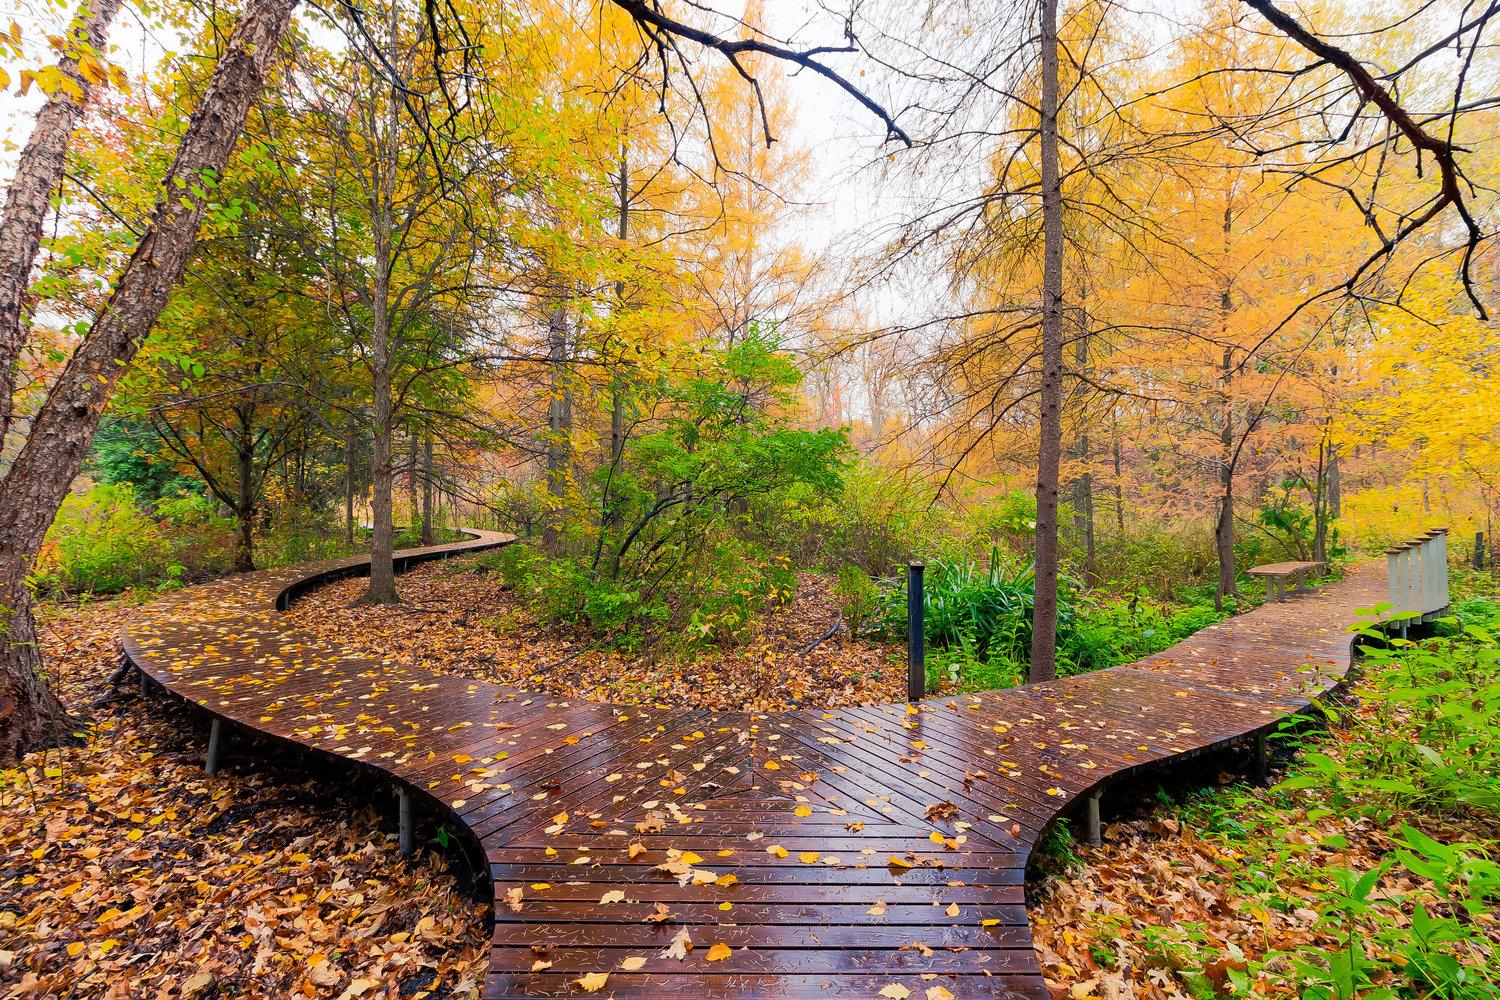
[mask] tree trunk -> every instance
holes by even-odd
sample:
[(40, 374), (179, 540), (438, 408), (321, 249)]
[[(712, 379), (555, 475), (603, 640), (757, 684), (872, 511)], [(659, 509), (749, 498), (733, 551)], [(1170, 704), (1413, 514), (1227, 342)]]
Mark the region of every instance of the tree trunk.
[(378, 273), (372, 293), (375, 304), (374, 321), (372, 325), (373, 418), (371, 568), (369, 586), (363, 601), (373, 604), (398, 603), (400, 599), (395, 585), (393, 505), (394, 479), (392, 399), (392, 350), (389, 309), (388, 252), (387, 261), (377, 265)]
[[(39, 111), (29, 139), (19, 159), (0, 220), (0, 452), (4, 449), (15, 407), (13, 399), (17, 364), (26, 339), (23, 315), (24, 296), (39, 247), (50, 199), (63, 177), (68, 143), (92, 91), (92, 84), (78, 69), (79, 61), (75, 55), (66, 55), (56, 64), (61, 73), (81, 90), (82, 100), (75, 100), (60, 86)], [(103, 51), (106, 35), (119, 7), (119, 0), (89, 0), (77, 10), (68, 33), (78, 55), (92, 56)]]
[(1054, 678), (1058, 608), (1058, 510), (1062, 433), (1061, 424), (1062, 378), (1063, 223), (1058, 144), (1058, 87), (1059, 67), (1057, 17), (1058, 0), (1041, 0), (1041, 66), (1040, 149), (1043, 232), (1042, 343), (1036, 529), (1035, 591), (1029, 681), (1036, 682)]
[[(613, 483), (623, 470), (623, 455), (626, 431), (626, 381), (621, 372), (621, 366), (617, 365), (613, 374), (610, 422), (609, 485), (602, 504), (602, 525), (606, 528), (619, 526), (622, 519)], [(630, 193), (627, 152), (622, 145), (618, 181), (618, 238), (622, 243), (628, 238), (629, 226)], [(615, 287), (617, 309), (624, 313), (625, 281), (619, 280)]]
[[(1090, 456), (1090, 442), (1087, 432), (1079, 433), (1075, 446), (1075, 457), (1085, 465), (1085, 471), (1074, 481), (1072, 502), (1074, 514), (1075, 537), (1084, 550), (1083, 579), (1091, 587), (1097, 584), (1095, 560), (1093, 485), (1092, 475), (1087, 466)], [(1080, 374), (1087, 371), (1089, 338), (1087, 330), (1086, 302), (1081, 302), (1078, 310), (1079, 326), (1075, 349), (1075, 363)]]
[(252, 477), (254, 452), (252, 431), (248, 424), (242, 424), (241, 438), (236, 447), (237, 488), (235, 513), (237, 525), (237, 534), (233, 568), (235, 572), (249, 572), (255, 569), (253, 558), (253, 537), (255, 509)]
[(345, 447), (345, 521), (346, 544), (352, 549), (354, 542), (355, 529), (354, 518), (354, 473), (355, 441), (357, 426), (355, 419), (351, 415), (346, 426)]
[[(1234, 404), (1229, 392), (1232, 373), (1232, 349), (1225, 345), (1220, 369), (1222, 409), (1220, 435), (1221, 451), (1219, 472), (1221, 491), (1215, 527), (1215, 543), (1218, 565), (1218, 578), (1215, 596), (1215, 610), (1222, 612), (1224, 596), (1237, 594), (1234, 548), (1233, 503), (1233, 482), (1238, 453), (1235, 444), (1235, 427)], [(1221, 338), (1224, 344), (1229, 344), (1229, 321), (1233, 306), (1232, 291), (1227, 276), (1220, 297)], [(1232, 226), (1232, 194), (1226, 191), (1226, 201), (1223, 217), (1223, 249), (1226, 261), (1229, 255)]]
[(421, 516), (420, 506), (419, 469), (419, 453), (421, 440), (419, 436), (409, 430), (409, 447), (407, 459), (407, 482), (408, 516), (406, 522), (407, 533), (419, 532)]
[(562, 499), (567, 491), (568, 442), (570, 427), (564, 366), (567, 358), (568, 313), (562, 290), (557, 288), (558, 301), (549, 315), (548, 326), (548, 352), (550, 379), (549, 414), (549, 438), (547, 444), (547, 464), (548, 492), (553, 499), (544, 528), (544, 544), (548, 553), (554, 556), (560, 554), (561, 542)]
[(428, 546), (434, 544), (433, 519), (433, 487), (432, 483), (433, 467), (433, 441), (429, 436), (424, 443), (424, 457), (421, 475), (421, 545)]
[(247, 0), (243, 16), (231, 35), (164, 179), (169, 198), (157, 203), (151, 225), (117, 280), (113, 293), (62, 372), (36, 416), (26, 442), (0, 487), (0, 608), (11, 609), (0, 630), (0, 712), (6, 713), (6, 724), (0, 728), (0, 759), (15, 757), (42, 745), (60, 717), (61, 706), (40, 675), (26, 578), (59, 507), (86, 456), (111, 390), (152, 328), (191, 255), (208, 200), (192, 193), (206, 175), (222, 175), (296, 0)]

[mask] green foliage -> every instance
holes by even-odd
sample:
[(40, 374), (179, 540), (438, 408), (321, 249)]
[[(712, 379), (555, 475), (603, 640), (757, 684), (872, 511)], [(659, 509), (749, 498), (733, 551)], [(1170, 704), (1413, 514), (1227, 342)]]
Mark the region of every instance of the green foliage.
[(655, 414), (626, 445), (623, 460), (582, 481), (551, 516), (563, 537), (554, 558), (536, 572), (536, 609), (548, 620), (579, 622), (630, 646), (657, 640), (685, 650), (709, 643), (731, 645), (748, 641), (767, 606), (788, 598), (796, 588), (788, 557), (769, 554), (757, 539), (753, 511), (795, 508), (804, 499), (829, 500), (841, 494), (847, 442), (844, 431), (798, 429), (790, 419), (801, 374), (773, 331), (758, 327), (730, 347), (712, 352), (687, 375), (663, 375), (653, 384), (634, 387), (641, 396), (632, 405)]
[(111, 593), (160, 579), (175, 579), (183, 574), (183, 567), (174, 560), (169, 541), (157, 523), (137, 504), (133, 488), (124, 484), (95, 486), (85, 493), (66, 497), (49, 532), (33, 574), (33, 584), (40, 593)]
[(798, 484), (756, 503), (749, 525), (758, 543), (806, 567), (853, 565), (874, 577), (890, 576), (909, 560), (912, 552), (942, 538), (950, 529), (947, 510), (932, 505), (929, 485), (862, 460), (845, 464), (839, 491), (825, 494), (810, 484)]
[(864, 571), (855, 566), (843, 566), (839, 571), (834, 593), (840, 600), (840, 604), (850, 635), (856, 637), (862, 635), (869, 626), (879, 604), (880, 594), (878, 587)]
[(162, 498), (189, 494), (196, 495), (204, 492), (201, 480), (178, 474), (171, 461), (155, 457), (161, 443), (148, 424), (124, 419), (109, 419), (102, 422), (91, 446), (89, 464), (103, 485), (130, 485), (138, 503), (153, 503)]

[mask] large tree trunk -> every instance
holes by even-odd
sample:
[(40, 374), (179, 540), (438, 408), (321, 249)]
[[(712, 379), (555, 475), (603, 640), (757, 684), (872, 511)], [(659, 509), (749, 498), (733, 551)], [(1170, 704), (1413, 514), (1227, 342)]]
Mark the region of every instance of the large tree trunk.
[(1061, 413), (1062, 393), (1062, 304), (1063, 226), (1058, 143), (1058, 65), (1057, 0), (1041, 0), (1041, 71), (1040, 144), (1043, 234), (1042, 342), (1036, 532), (1035, 588), (1029, 681), (1036, 682), (1054, 678), (1058, 609), (1058, 514), (1059, 480), (1062, 445)]
[(0, 451), (4, 448), (13, 415), (16, 366), (25, 342), (24, 297), (37, 253), (50, 200), (63, 177), (68, 144), (93, 87), (86, 76), (78, 70), (80, 56), (103, 52), (107, 32), (118, 10), (120, 0), (89, 0), (77, 10), (69, 30), (73, 53), (58, 60), (58, 69), (81, 90), (82, 100), (76, 100), (60, 86), (38, 112), (31, 136), (19, 159), (0, 220)]
[(392, 397), (392, 350), (390, 324), (388, 276), (383, 267), (372, 291), (376, 307), (372, 335), (373, 402), (372, 511), (371, 566), (369, 587), (364, 599), (366, 603), (379, 604), (397, 603), (400, 599), (396, 589), (393, 552), (394, 548), (393, 503), (394, 479)]
[(60, 704), (40, 676), (26, 577), (59, 507), (84, 460), (113, 387), (152, 328), (191, 255), (207, 201), (192, 193), (206, 175), (222, 176), (296, 0), (247, 0), (244, 14), (229, 39), (163, 182), (170, 196), (157, 204), (151, 225), (119, 277), (113, 293), (52, 388), (19, 455), (0, 486), (0, 608), (10, 609), (0, 628), (0, 711), (7, 716), (0, 730), (0, 758), (12, 758), (43, 745), (62, 714)]

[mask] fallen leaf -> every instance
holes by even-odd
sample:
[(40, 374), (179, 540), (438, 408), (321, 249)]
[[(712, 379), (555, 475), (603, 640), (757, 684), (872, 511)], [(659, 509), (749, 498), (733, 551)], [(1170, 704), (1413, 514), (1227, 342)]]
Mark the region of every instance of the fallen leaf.
[(601, 989), (606, 985), (609, 975), (606, 971), (586, 974), (574, 981), (586, 992), (593, 992)]
[(600, 900), (600, 904), (607, 904), (625, 901), (625, 893), (621, 890), (612, 890), (605, 893)]
[(705, 956), (706, 961), (719, 961), (730, 957), (732, 953), (730, 946), (723, 942), (718, 942), (711, 947)]
[(912, 992), (907, 988), (895, 983), (891, 983), (884, 987), (879, 991), (879, 995), (895, 1000), (906, 1000)]
[(645, 956), (633, 956), (627, 958), (622, 961), (620, 966), (623, 971), (631, 972), (636, 971), (643, 967), (647, 960)]

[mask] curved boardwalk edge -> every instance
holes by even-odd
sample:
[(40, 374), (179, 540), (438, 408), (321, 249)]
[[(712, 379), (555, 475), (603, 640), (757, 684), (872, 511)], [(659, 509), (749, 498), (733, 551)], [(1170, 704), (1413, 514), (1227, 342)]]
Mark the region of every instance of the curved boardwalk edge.
[[(298, 589), (369, 568), (357, 557), (244, 575), (187, 590), (144, 607), (125, 630), (129, 660), (170, 691), (238, 725), (376, 768), (437, 802), (484, 846), (493, 879), (495, 928), (486, 997), (583, 995), (582, 976), (609, 972), (603, 995), (644, 997), (684, 992), (717, 997), (873, 997), (893, 983), (920, 996), (937, 984), (956, 996), (1047, 997), (1032, 947), (1022, 885), (1027, 858), (1049, 821), (1080, 797), (1138, 769), (1221, 747), (1272, 728), (1342, 681), (1351, 660), (1347, 625), (1383, 597), (1383, 577), (1365, 567), (1340, 582), (1204, 629), (1171, 649), (1128, 665), (1038, 685), (928, 701), (821, 712), (735, 713), (625, 706), (562, 699), (371, 660), (284, 626), (277, 606)], [(470, 541), (398, 553), (398, 566), (503, 545), (511, 536), (476, 531)]]

